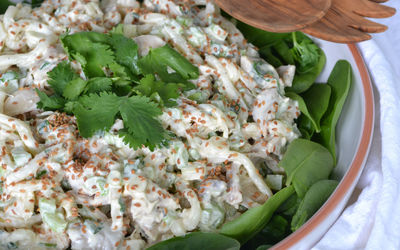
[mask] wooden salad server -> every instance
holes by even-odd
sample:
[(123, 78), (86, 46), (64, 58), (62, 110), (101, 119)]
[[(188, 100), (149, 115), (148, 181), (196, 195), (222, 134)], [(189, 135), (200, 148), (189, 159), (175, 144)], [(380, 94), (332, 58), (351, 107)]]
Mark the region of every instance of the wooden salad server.
[(331, 0), (216, 0), (217, 5), (231, 16), (248, 24), (261, 29), (273, 32), (289, 32), (301, 29), (321, 19), (327, 12), (331, 5)]
[(364, 17), (379, 18), (385, 18), (393, 16), (397, 11), (393, 8), (379, 4), (388, 1), (386, 0), (291, 0), (215, 0), (219, 7), (232, 16), (243, 22), (258, 28), (272, 32), (290, 32), (299, 30), (316, 37), (326, 40), (341, 43), (352, 43), (367, 40), (371, 38), (370, 33), (376, 33), (386, 31), (386, 26), (367, 19)]
[(302, 31), (313, 36), (326, 40), (341, 43), (353, 43), (368, 40), (372, 37), (369, 33), (376, 33), (385, 31), (387, 26), (371, 21), (363, 17), (380, 18), (385, 18), (393, 16), (396, 12), (396, 9), (379, 4), (387, 0), (332, 0), (331, 8), (323, 18), (301, 30)]

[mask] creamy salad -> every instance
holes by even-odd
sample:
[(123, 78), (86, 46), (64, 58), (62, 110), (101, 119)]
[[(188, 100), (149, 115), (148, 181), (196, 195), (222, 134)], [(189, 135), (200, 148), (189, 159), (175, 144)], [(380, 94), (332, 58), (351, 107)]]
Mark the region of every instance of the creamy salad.
[[(9, 7), (4, 15), (0, 15), (0, 174), (1, 178), (0, 215), (0, 249), (143, 249), (163, 240), (197, 230), (216, 232), (223, 223), (232, 220), (248, 209), (264, 203), (277, 190), (282, 188), (284, 171), (277, 166), (288, 144), (300, 136), (294, 121), (300, 114), (297, 102), (284, 96), (284, 87), (291, 86), (296, 66), (287, 65), (276, 69), (259, 57), (256, 47), (248, 43), (233, 23), (221, 16), (219, 9), (212, 1), (200, 0), (189, 1), (145, 0), (141, 3), (133, 0), (47, 0), (37, 9), (24, 4)], [(158, 117), (164, 128), (174, 135), (168, 145), (154, 150), (144, 147), (138, 150), (131, 149), (116, 133), (123, 128), (122, 120), (117, 120), (112, 128), (87, 139), (80, 136), (75, 117), (64, 113), (39, 110), (36, 104), (39, 100), (34, 89), (50, 91), (47, 73), (67, 57), (58, 38), (67, 31), (71, 34), (82, 31), (107, 32), (122, 23), (123, 34), (138, 43), (140, 55), (146, 55), (150, 49), (169, 44), (199, 68), (200, 77), (192, 81), (198, 88), (183, 93), (177, 100), (178, 106), (163, 109), (163, 114)], [(84, 78), (80, 63), (72, 61), (73, 68)]]

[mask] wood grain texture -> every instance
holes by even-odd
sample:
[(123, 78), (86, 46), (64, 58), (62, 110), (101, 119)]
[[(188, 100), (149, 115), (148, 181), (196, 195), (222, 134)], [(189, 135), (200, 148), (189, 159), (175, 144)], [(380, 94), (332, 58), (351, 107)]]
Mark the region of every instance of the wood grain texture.
[(327, 13), (323, 18), (307, 27), (302, 30), (304, 32), (319, 38), (330, 41), (341, 43), (351, 43), (364, 41), (370, 39), (371, 37), (368, 33), (374, 33), (386, 31), (386, 26), (369, 20), (364, 18), (363, 16), (379, 18), (389, 17), (395, 14), (396, 10), (392, 8), (378, 4), (369, 0), (332, 0), (332, 4), (331, 7)]
[(258, 28), (273, 32), (289, 32), (302, 29), (308, 25), (315, 22), (323, 17), (327, 12), (331, 4), (331, 0), (215, 0), (218, 6), (232, 16), (243, 22)]

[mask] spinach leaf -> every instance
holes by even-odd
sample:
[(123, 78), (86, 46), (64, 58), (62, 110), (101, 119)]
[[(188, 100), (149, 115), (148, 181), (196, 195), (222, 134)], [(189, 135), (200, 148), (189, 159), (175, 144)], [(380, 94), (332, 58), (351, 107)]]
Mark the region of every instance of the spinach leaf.
[(301, 138), (308, 140), (312, 140), (311, 139), (314, 133), (314, 129), (311, 122), (308, 118), (304, 116), (300, 116), (298, 124), (298, 127), (301, 134)]
[(31, 4), (32, 8), (38, 7), (42, 5), (40, 4), (42, 4), (44, 0), (31, 0)]
[(6, 13), (5, 12), (7, 9), (9, 5), (13, 5), (13, 3), (7, 0), (4, 0), (0, 1), (0, 14)]
[[(309, 112), (313, 120), (311, 120), (306, 116), (301, 117), (299, 123), (299, 128), (304, 129), (312, 136), (315, 131), (319, 133), (321, 129), (320, 125), (320, 121), (323, 116), (328, 108), (331, 92), (331, 87), (326, 84), (313, 84), (307, 91), (302, 94), (303, 99), (305, 102)], [(315, 123), (317, 127), (311, 128)]]
[(220, 233), (227, 236), (234, 238), (243, 243), (247, 241), (264, 228), (268, 223), (271, 218), (278, 207), (294, 193), (294, 189), (293, 186), (288, 186), (275, 194), (271, 197), (262, 205), (248, 210), (235, 220), (225, 223), (221, 229)]
[(237, 21), (237, 27), (242, 33), (247, 40), (249, 42), (255, 45), (260, 48), (266, 45), (272, 45), (277, 43), (281, 40), (289, 36), (291, 34), (289, 33), (276, 33), (270, 32), (255, 28), (240, 21)]
[(226, 236), (219, 234), (213, 233), (209, 233), (195, 232), (186, 235), (182, 237), (175, 237), (165, 241), (163, 241), (152, 246), (147, 250), (169, 250), (173, 249), (186, 250), (202, 250), (206, 249), (211, 250), (218, 250), (222, 249), (233, 250), (240, 250), (240, 243), (236, 240)]
[(272, 247), (274, 245), (263, 245), (259, 246), (256, 250), (266, 250)]
[(303, 115), (307, 117), (311, 122), (314, 129), (318, 132), (320, 131), (319, 123), (318, 125), (310, 113), (306, 104), (303, 98), (295, 93), (293, 92), (287, 92), (285, 95), (290, 98), (290, 99), (295, 100), (298, 102), (299, 108), (302, 114)]
[(297, 93), (301, 93), (307, 90), (315, 81), (324, 68), (326, 62), (326, 58), (325, 54), (322, 50), (318, 48), (319, 55), (318, 63), (305, 73), (298, 73), (297, 71), (294, 77), (292, 87), (287, 88), (287, 91), (291, 91)]
[(328, 79), (328, 84), (331, 88), (332, 92), (328, 108), (326, 112), (321, 121), (321, 132), (318, 138), (322, 145), (329, 149), (333, 157), (335, 164), (336, 162), (335, 139), (335, 131), (336, 125), (341, 113), (344, 104), (353, 80), (352, 69), (350, 63), (344, 60), (339, 60), (334, 67)]
[(259, 49), (260, 56), (266, 60), (269, 63), (275, 67), (275, 68), (280, 66), (283, 65), (283, 64), (279, 58), (273, 54), (273, 52), (271, 46), (265, 46)]
[(295, 59), (287, 42), (283, 41), (281, 41), (272, 46), (275, 51), (277, 54), (282, 60), (283, 64), (288, 65), (286, 64), (295, 65)]
[(327, 179), (333, 168), (333, 160), (329, 151), (318, 143), (313, 142), (303, 139), (297, 139), (290, 143), (285, 154), (284, 155), (278, 166), (284, 168), (287, 175), (287, 180), (286, 185), (293, 184), (294, 187), (298, 196), (302, 198), (310, 187), (316, 182), (320, 180)]
[(261, 244), (275, 244), (285, 238), (290, 232), (290, 225), (287, 219), (286, 219), (280, 215), (274, 215), (266, 226), (266, 227), (244, 245), (241, 247), (244, 249), (254, 249), (258, 248)]
[(294, 215), (291, 223), (291, 227), (292, 231), (294, 231), (301, 227), (325, 202), (329, 197), (338, 185), (338, 181), (334, 180), (321, 180), (312, 185), (304, 197), (297, 210), (295, 215)]
[(260, 233), (266, 237), (268, 237), (271, 243), (276, 243), (283, 239), (287, 234), (288, 230), (287, 230), (289, 225), (288, 221), (283, 217), (279, 215), (276, 215), (272, 217), (272, 218), (265, 228)]
[(302, 199), (298, 197), (299, 196), (295, 193), (294, 193), (278, 208), (276, 212), (287, 218), (290, 218), (294, 215), (297, 210)]

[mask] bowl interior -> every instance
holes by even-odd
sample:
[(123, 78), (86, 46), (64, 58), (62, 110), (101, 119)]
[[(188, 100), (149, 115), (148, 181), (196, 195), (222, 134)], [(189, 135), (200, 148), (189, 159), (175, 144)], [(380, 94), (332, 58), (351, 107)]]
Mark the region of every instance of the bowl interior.
[(324, 51), (327, 57), (327, 63), (322, 73), (316, 81), (324, 84), (327, 80), (336, 62), (341, 59), (349, 61), (353, 70), (353, 84), (350, 89), (349, 94), (344, 106), (336, 128), (336, 148), (338, 160), (337, 165), (332, 174), (332, 178), (340, 181), (339, 185), (335, 191), (328, 200), (310, 220), (300, 228), (275, 246), (274, 249), (310, 249), (325, 233), (338, 217), (345, 206), (361, 174), (364, 165), (367, 158), (372, 137), (373, 129), (374, 112), (372, 88), (367, 71), (360, 55), (355, 45), (347, 45), (334, 43), (315, 39), (318, 44)]

